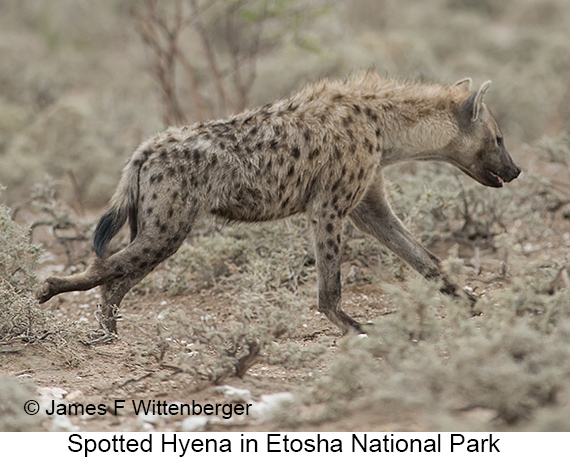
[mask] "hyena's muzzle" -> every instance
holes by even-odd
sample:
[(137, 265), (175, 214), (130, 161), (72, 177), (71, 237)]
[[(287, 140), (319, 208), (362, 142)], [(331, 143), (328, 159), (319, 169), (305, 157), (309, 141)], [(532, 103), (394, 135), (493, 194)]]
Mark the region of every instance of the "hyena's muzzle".
[(502, 187), (505, 182), (510, 182), (518, 177), (521, 172), (521, 168), (516, 164), (506, 149), (503, 144), (502, 137), (497, 137), (492, 145), (488, 144), (479, 150), (473, 157), (471, 164), (464, 164), (456, 163), (455, 165), (468, 175), (483, 185), (497, 188)]
[(480, 183), (490, 187), (502, 187), (505, 182), (510, 182), (518, 177), (521, 172), (521, 168), (514, 161), (502, 144), (499, 151), (493, 155), (493, 160), (484, 160), (482, 166), (480, 167), (481, 173), (477, 179)]

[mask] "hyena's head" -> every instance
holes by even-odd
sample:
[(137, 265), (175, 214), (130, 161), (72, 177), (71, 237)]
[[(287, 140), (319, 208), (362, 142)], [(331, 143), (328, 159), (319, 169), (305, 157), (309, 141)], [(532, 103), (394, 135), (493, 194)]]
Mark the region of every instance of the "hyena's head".
[(460, 135), (451, 143), (452, 148), (447, 160), (481, 184), (492, 187), (502, 187), (503, 183), (512, 181), (519, 176), (521, 169), (512, 159), (505, 147), (502, 133), (496, 121), (487, 107), (483, 102), (483, 98), (491, 83), (490, 81), (483, 83), (478, 91), (471, 93), (471, 79), (460, 80), (456, 85), (459, 89), (463, 89), (468, 95), (458, 108), (455, 115)]

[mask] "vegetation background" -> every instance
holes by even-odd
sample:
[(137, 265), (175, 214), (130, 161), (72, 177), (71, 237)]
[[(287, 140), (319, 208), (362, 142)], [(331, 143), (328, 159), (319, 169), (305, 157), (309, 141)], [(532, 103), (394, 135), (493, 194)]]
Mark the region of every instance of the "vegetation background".
[[(568, 275), (570, 229), (570, 3), (565, 0), (181, 0), (51, 0), (0, 1), (0, 184), (0, 357), (0, 430), (144, 430), (151, 429), (266, 430), (275, 428), (333, 430), (570, 430), (570, 281)], [(322, 77), (342, 78), (356, 69), (367, 68), (402, 79), (450, 83), (469, 75), (476, 84), (493, 79), (487, 100), (504, 132), (508, 148), (525, 173), (500, 191), (481, 187), (445, 164), (405, 164), (387, 169), (391, 199), (400, 217), (444, 262), (448, 271), (481, 297), (478, 316), (469, 315), (464, 303), (447, 299), (388, 252), (346, 224), (342, 266), (345, 308), (360, 320), (375, 320), (375, 330), (366, 338), (344, 338), (317, 312), (314, 259), (303, 216), (265, 225), (222, 227), (214, 221), (200, 226), (174, 257), (134, 289), (124, 301), (120, 340), (109, 346), (95, 346), (97, 291), (62, 295), (40, 308), (32, 297), (39, 280), (49, 274), (78, 272), (90, 262), (92, 229), (115, 187), (124, 162), (141, 141), (170, 124), (201, 121), (274, 100)], [(174, 417), (74, 417), (58, 420), (23, 414), (22, 403), (33, 397), (86, 404), (111, 403), (116, 397), (212, 402), (233, 400), (225, 383), (245, 390), (264, 412), (238, 421), (213, 420), (197, 423)], [(289, 391), (283, 406), (270, 409), (267, 394)]]

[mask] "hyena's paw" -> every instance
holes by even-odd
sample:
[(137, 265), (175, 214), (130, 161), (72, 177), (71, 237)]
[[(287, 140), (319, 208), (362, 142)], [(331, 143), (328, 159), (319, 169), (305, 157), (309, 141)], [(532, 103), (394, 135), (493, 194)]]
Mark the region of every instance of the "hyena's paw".
[(45, 280), (36, 293), (36, 297), (40, 304), (47, 301), (59, 292), (59, 284), (61, 283), (61, 279), (56, 277), (50, 277)]

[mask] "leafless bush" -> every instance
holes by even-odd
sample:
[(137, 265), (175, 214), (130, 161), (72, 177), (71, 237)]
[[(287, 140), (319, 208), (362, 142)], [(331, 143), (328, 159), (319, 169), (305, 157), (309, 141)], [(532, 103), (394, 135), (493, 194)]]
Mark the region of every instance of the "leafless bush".
[[(167, 125), (187, 123), (191, 119), (203, 121), (213, 116), (218, 116), (243, 110), (248, 104), (251, 91), (257, 76), (258, 61), (261, 56), (284, 44), (287, 35), (293, 35), (293, 41), (300, 45), (306, 45), (301, 32), (301, 25), (323, 10), (324, 1), (307, 3), (299, 0), (239, 0), (230, 2), (221, 0), (175, 0), (167, 2), (152, 0), (137, 2), (130, 0), (129, 5), (139, 36), (152, 55), (148, 70), (160, 88), (164, 121)], [(190, 93), (192, 108), (182, 102), (185, 93)]]

